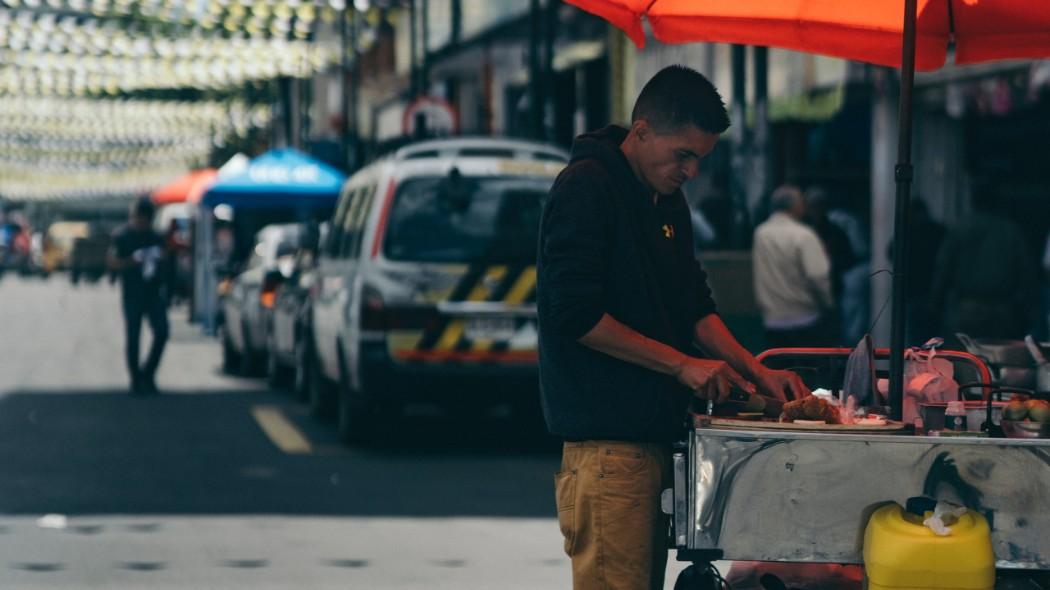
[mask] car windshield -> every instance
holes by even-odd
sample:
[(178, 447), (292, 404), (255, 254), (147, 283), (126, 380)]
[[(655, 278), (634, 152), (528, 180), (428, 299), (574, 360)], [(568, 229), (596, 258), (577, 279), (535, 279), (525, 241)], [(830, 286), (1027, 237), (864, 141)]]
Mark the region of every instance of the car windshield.
[(542, 200), (553, 180), (540, 177), (464, 177), (453, 175), (448, 177), (422, 177), (404, 181), (397, 192), (388, 223), (384, 252), (387, 258), (394, 260), (428, 262), (459, 262), (486, 261), (509, 262), (534, 260)]

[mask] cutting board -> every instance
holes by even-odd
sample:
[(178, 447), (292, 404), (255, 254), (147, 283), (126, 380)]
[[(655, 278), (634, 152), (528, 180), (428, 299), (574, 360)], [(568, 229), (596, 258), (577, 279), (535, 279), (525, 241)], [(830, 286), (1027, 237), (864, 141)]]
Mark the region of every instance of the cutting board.
[(828, 424), (818, 425), (789, 423), (774, 421), (741, 420), (729, 418), (696, 415), (694, 422), (697, 427), (708, 425), (715, 427), (755, 430), (773, 430), (823, 432), (880, 432), (885, 433), (902, 431), (905, 426), (902, 422), (888, 421), (885, 425), (843, 424)]

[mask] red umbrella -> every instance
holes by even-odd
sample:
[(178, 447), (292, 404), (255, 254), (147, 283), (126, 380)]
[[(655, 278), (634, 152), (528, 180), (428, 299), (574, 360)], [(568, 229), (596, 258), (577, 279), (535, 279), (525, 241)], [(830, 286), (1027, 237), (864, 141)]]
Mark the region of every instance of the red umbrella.
[[(900, 66), (904, 27), (905, 1), (899, 0), (565, 0), (584, 10), (599, 15), (626, 32), (639, 47), (644, 46), (643, 18), (647, 19), (656, 38), (664, 43), (719, 42), (778, 47), (890, 66)], [(944, 65), (949, 43), (955, 41), (957, 64), (1014, 58), (1038, 58), (1050, 56), (1050, 4), (1041, 0), (917, 0), (915, 66), (920, 70), (934, 70)]]
[(903, 384), (904, 314), (908, 215), (912, 175), (911, 154), (911, 99), (915, 69), (932, 70), (944, 65), (950, 43), (955, 44), (955, 62), (960, 64), (1005, 59), (1050, 57), (1050, 3), (1045, 0), (564, 0), (570, 4), (600, 16), (625, 31), (640, 48), (646, 41), (641, 19), (647, 19), (657, 39), (667, 43), (716, 42), (779, 47), (883, 65), (901, 67), (898, 161), (895, 172), (897, 185), (895, 211), (894, 269), (892, 311), (890, 403), (896, 418), (901, 416)]
[(151, 195), (151, 199), (155, 205), (161, 205), (186, 202), (195, 203), (199, 201), (201, 197), (217, 176), (216, 170), (208, 168), (192, 171), (170, 183), (154, 191)]

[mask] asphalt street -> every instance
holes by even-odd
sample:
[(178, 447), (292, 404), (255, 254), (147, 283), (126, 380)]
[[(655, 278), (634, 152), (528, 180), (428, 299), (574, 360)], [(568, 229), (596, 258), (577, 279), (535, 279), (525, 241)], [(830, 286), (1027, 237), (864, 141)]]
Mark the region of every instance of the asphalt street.
[(525, 589), (570, 587), (569, 565), (554, 518), (552, 476), (558, 465), (558, 446), (539, 431), (526, 431), (506, 416), (471, 422), (423, 412), (395, 422), (381, 438), (367, 447), (347, 448), (337, 443), (333, 427), (315, 419), (287, 395), (267, 390), (261, 380), (228, 377), (219, 372), (219, 345), (185, 320), (185, 309), (172, 309), (172, 337), (157, 380), (165, 395), (144, 399), (127, 396), (118, 290), (106, 283), (74, 287), (60, 274), (46, 281), (5, 277), (0, 282), (0, 566), (0, 588), (388, 588)]

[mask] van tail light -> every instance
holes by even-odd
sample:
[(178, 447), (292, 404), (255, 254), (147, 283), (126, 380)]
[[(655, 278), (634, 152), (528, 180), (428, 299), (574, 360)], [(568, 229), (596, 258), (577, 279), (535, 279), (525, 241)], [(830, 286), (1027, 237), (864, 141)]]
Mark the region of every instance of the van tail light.
[(264, 279), (261, 290), (260, 297), (261, 306), (267, 309), (273, 309), (275, 305), (277, 296), (277, 290), (282, 281), (278, 277), (277, 273), (272, 273)]
[(387, 329), (386, 312), (386, 308), (381, 294), (374, 288), (369, 286), (365, 286), (362, 291), (361, 326), (362, 330), (377, 331), (382, 331)]
[(262, 306), (267, 309), (271, 309), (275, 306), (276, 300), (276, 293), (275, 289), (270, 291), (263, 291), (260, 296), (260, 301)]
[(372, 247), (371, 258), (375, 258), (379, 255), (385, 235), (396, 187), (396, 182), (392, 179), (388, 185), (387, 191), (383, 199), (381, 213), (376, 227), (375, 236)]

